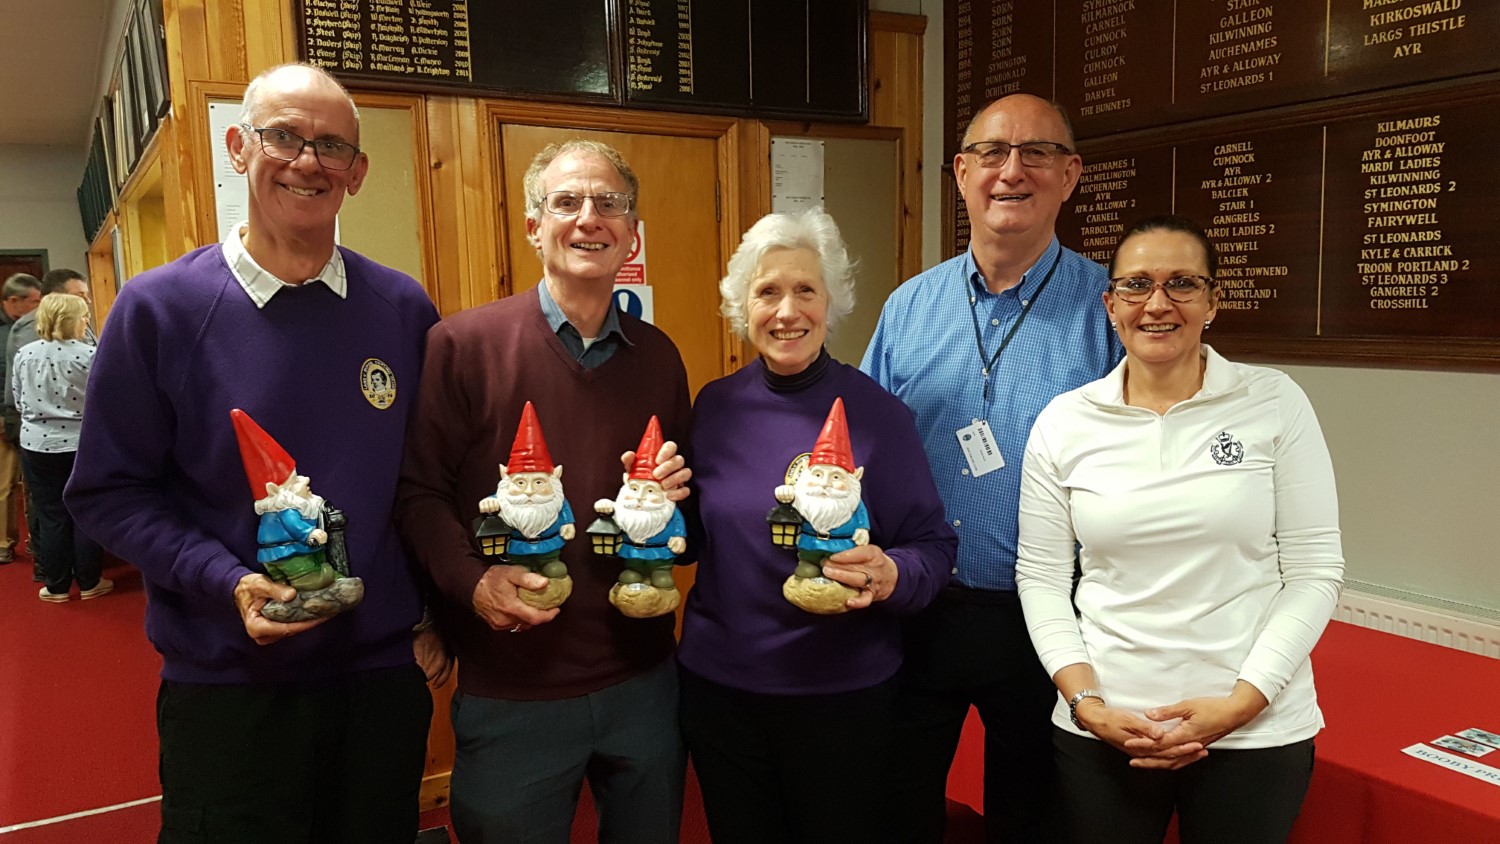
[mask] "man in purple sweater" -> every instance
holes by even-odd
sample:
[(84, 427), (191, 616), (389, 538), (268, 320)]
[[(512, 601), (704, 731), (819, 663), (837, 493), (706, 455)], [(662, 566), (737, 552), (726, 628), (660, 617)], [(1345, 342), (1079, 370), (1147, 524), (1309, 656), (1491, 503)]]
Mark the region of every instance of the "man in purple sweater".
[[(587, 777), (598, 810), (600, 841), (670, 844), (678, 839), (686, 758), (678, 732), (673, 617), (628, 618), (607, 600), (619, 565), (592, 555), (582, 532), (560, 552), (575, 585), (564, 605), (541, 611), (519, 600), (518, 590), (542, 590), (548, 578), (521, 566), (487, 564), (470, 536), (479, 501), (495, 491), (498, 464), (506, 463), (526, 401), (532, 402), (553, 460), (567, 467), (566, 494), (575, 513), (584, 513), (619, 489), (622, 453), (633, 447), (654, 413), (667, 439), (684, 441), (689, 429), (689, 394), (685, 371), (676, 347), (662, 331), (613, 308), (613, 282), (633, 245), (639, 182), (616, 150), (595, 141), (571, 141), (539, 152), (525, 176), (527, 230), (543, 261), (544, 278), (537, 288), (447, 318), (429, 333), (424, 373), (402, 477), (397, 514), (400, 530), (445, 597), (438, 616), (462, 666), (452, 711), (457, 750), (451, 782), (451, 817), (462, 841), (567, 842), (581, 784)], [(678, 457), (655, 467), (671, 494), (686, 478)]]
[[(137, 277), (122, 289), (93, 362), (77, 464), (65, 497), (83, 530), (142, 571), (148, 596), (146, 633), (164, 659), (157, 707), (163, 796), (161, 842), (386, 842), (408, 844), (414, 839), (431, 699), (425, 681), (444, 678), (448, 661), (432, 632), (415, 633), (424, 600), (391, 521), (407, 416), (417, 393), (425, 333), (438, 317), (416, 281), (334, 244), (335, 219), (344, 195), (357, 193), (368, 169), (354, 103), (332, 77), (307, 65), (287, 65), (264, 72), (246, 88), (240, 123), (226, 132), (231, 162), (250, 182), (249, 222), (235, 226), (225, 239)], [(267, 599), (293, 599), (296, 590), (268, 579), (256, 557), (257, 519), (229, 414), (240, 407), (285, 446), (332, 504), (346, 511), (350, 568), (367, 586), (363, 605), (341, 616), (287, 625), (261, 615)], [(387, 375), (386, 391), (377, 396), (369, 387), (372, 369)]]

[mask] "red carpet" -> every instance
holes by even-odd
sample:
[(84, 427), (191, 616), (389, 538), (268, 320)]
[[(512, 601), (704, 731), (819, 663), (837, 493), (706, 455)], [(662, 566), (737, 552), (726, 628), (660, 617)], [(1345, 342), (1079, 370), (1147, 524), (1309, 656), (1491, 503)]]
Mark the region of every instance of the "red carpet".
[[(18, 824), (158, 796), (154, 703), (161, 661), (143, 636), (145, 598), (138, 571), (117, 564), (105, 572), (118, 585), (113, 593), (87, 602), (75, 598), (64, 605), (39, 601), (29, 557), (0, 567), (0, 615), (5, 639), (0, 658), (0, 830)], [(71, 821), (6, 836), (5, 842), (154, 841), (157, 810), (155, 803), (87, 821)]]

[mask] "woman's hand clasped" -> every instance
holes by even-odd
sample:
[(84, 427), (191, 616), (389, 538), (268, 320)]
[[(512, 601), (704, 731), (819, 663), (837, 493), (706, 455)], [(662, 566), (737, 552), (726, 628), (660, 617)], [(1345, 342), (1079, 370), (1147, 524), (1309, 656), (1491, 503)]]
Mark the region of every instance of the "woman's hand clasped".
[(879, 546), (867, 543), (833, 555), (823, 564), (823, 575), (860, 592), (845, 603), (849, 609), (861, 609), (869, 607), (872, 603), (885, 600), (893, 593), (899, 579), (899, 570), (895, 563)]

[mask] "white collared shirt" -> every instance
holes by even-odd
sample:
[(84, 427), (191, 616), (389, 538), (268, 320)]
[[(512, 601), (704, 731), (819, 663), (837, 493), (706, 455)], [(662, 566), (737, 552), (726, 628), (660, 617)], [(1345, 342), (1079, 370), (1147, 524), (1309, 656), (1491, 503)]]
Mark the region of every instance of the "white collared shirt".
[[(249, 222), (242, 222), (232, 227), (222, 244), (223, 255), (233, 275), (258, 308), (263, 308), (273, 295), (287, 287), (297, 286), (281, 280), (259, 266), (243, 245), (242, 236)], [(321, 281), (341, 298), (347, 298), (347, 275), (341, 252), (335, 246), (329, 259), (317, 275), (301, 283)]]
[[(1343, 566), (1332, 464), (1312, 408), (1301, 388), (1277, 370), (1228, 362), (1204, 345), (1206, 365), (1201, 391), (1162, 414), (1124, 404), (1124, 363), (1107, 377), (1057, 397), (1038, 417), (1024, 457), (1017, 583), (1031, 638), (1049, 675), (1074, 663), (1089, 663), (1107, 704), (1135, 712), (1199, 696), (1227, 696), (1240, 678), (1262, 691), (1271, 705), (1256, 718), (1214, 745), (1226, 749), (1280, 746), (1309, 737), (1322, 725), (1308, 656), (1336, 606)], [(1058, 699), (1052, 724), (1077, 735), (1088, 735), (1070, 724), (1067, 704)], [(1073, 596), (1075, 546), (1082, 577)]]

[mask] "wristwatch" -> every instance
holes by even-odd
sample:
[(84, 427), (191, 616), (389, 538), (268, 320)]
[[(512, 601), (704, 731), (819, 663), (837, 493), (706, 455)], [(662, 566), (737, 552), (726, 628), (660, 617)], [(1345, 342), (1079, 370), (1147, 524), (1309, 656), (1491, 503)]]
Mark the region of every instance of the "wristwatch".
[(1086, 698), (1094, 698), (1100, 700), (1101, 703), (1105, 703), (1105, 700), (1100, 692), (1092, 689), (1083, 689), (1073, 695), (1068, 701), (1069, 713), (1070, 719), (1077, 728), (1087, 731), (1087, 729), (1079, 720), (1077, 716), (1077, 708), (1080, 702)]

